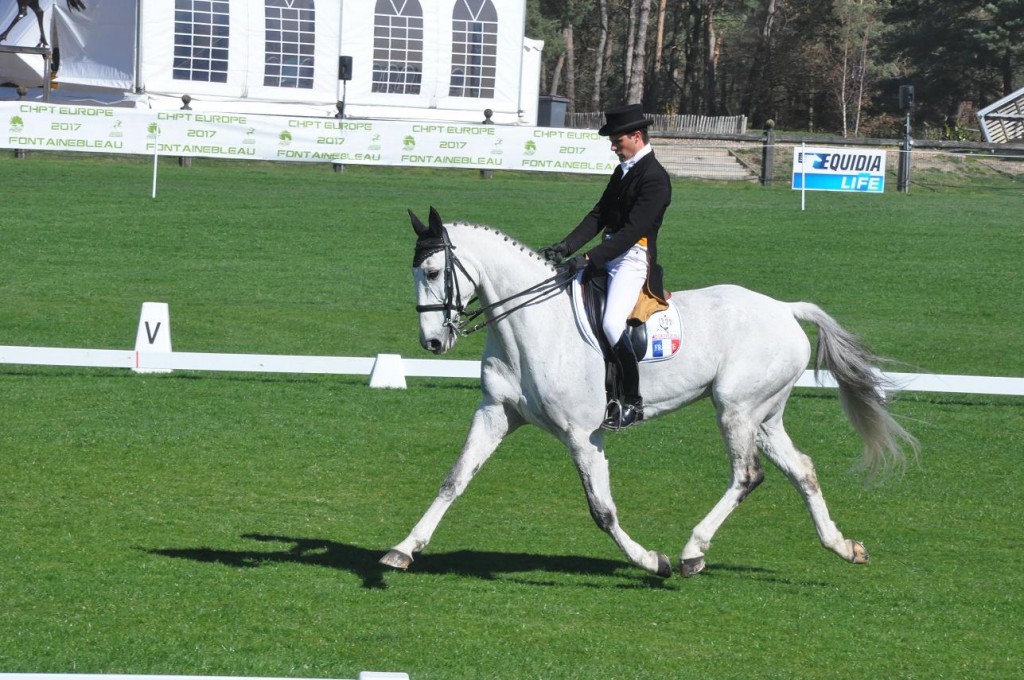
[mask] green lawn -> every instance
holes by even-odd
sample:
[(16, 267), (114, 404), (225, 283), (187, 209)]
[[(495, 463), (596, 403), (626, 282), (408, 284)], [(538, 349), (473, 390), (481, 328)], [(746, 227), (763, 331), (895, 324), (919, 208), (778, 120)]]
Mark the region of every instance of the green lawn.
[[(590, 519), (576, 473), (555, 440), (531, 428), (515, 434), (475, 479), (408, 573), (385, 571), (375, 560), (408, 532), (432, 498), (461, 444), (480, 390), (474, 381), (411, 378), (409, 390), (370, 390), (365, 378), (177, 372), (171, 375), (0, 365), (0, 672), (93, 672), (354, 678), (363, 669), (407, 671), (412, 678), (871, 677), (932, 678), (1016, 677), (1024, 673), (1018, 633), (1024, 620), (1021, 565), (1024, 399), (907, 393), (894, 410), (922, 443), (921, 462), (881, 487), (848, 472), (860, 449), (832, 393), (802, 390), (790, 401), (787, 424), (796, 444), (814, 457), (834, 521), (871, 551), (871, 565), (850, 566), (821, 548), (799, 497), (775, 469), (716, 536), (704, 574), (660, 581), (629, 565)], [(170, 302), (174, 348), (185, 351), (420, 357), (409, 270), (413, 239), (405, 209), (493, 225), (535, 247), (560, 239), (597, 197), (603, 178), (503, 173), (482, 181), (475, 172), (348, 168), (197, 161), (191, 170), (164, 162), (157, 200), (150, 199), (151, 166), (141, 160), (32, 155), (23, 161), (0, 157), (0, 345), (131, 348), (142, 301)], [(660, 251), (674, 289), (734, 281), (780, 298), (817, 301), (878, 352), (907, 363), (896, 370), (1024, 377), (1024, 237), (1021, 193), (970, 189), (875, 196), (814, 194), (802, 214), (796, 192), (743, 185), (677, 181)], [(647, 547), (675, 555), (727, 485), (728, 467), (708, 403), (607, 439), (614, 489), (624, 528)], [(483, 339), (473, 335), (458, 346), (452, 357), (478, 359)]]

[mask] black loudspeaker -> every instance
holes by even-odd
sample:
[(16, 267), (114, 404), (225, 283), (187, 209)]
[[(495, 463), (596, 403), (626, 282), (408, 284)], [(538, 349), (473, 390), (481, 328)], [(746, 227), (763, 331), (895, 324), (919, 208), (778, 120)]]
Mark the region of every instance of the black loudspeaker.
[(914, 108), (914, 102), (915, 94), (913, 85), (901, 85), (899, 91), (899, 104), (902, 111), (910, 110)]
[(339, 80), (348, 81), (352, 79), (353, 59), (351, 56), (339, 56)]

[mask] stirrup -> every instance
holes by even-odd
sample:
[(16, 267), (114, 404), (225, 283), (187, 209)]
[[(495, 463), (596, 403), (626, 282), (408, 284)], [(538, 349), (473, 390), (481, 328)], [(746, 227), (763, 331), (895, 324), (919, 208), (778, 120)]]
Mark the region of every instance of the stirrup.
[(621, 406), (618, 400), (612, 398), (607, 404), (605, 417), (601, 424), (601, 428), (611, 430), (615, 430), (620, 429), (618, 425), (621, 417)]
[(601, 424), (601, 428), (612, 431), (619, 431), (639, 422), (643, 420), (643, 404), (642, 400), (638, 400), (634, 403), (627, 403), (624, 408), (617, 400), (611, 400), (608, 405), (606, 418)]

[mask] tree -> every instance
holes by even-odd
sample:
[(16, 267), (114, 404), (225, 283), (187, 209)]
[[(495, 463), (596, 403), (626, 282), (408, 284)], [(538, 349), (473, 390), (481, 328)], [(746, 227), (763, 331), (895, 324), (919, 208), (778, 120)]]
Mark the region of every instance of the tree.
[(771, 117), (770, 112), (772, 108), (770, 79), (771, 67), (773, 62), (775, 30), (780, 20), (781, 9), (779, 0), (764, 0), (763, 18), (759, 24), (756, 46), (752, 55), (743, 94), (741, 109), (748, 117), (757, 122), (759, 126)]
[(773, 118), (781, 129), (826, 129), (857, 136), (870, 122), (877, 133), (898, 110), (897, 90), (900, 84), (915, 84), (918, 104), (915, 119), (939, 124), (965, 107), (964, 102), (989, 103), (1021, 86), (1024, 67), (1024, 0), (661, 0), (528, 0), (527, 34), (544, 40), (543, 77), (545, 91), (570, 96), (569, 107), (598, 111), (623, 101), (642, 102), (647, 112), (744, 113), (756, 125)]
[(703, 32), (701, 0), (688, 0), (686, 10), (681, 17), (683, 35), (679, 36), (683, 53), (683, 69), (680, 86), (679, 111), (697, 112), (702, 109), (704, 92), (701, 86), (703, 43), (702, 36)]
[(718, 87), (719, 83), (718, 74), (719, 63), (724, 37), (717, 29), (717, 13), (722, 3), (714, 1), (708, 1), (706, 7), (705, 42), (706, 57), (705, 78), (706, 94), (705, 98), (706, 104), (705, 110), (708, 115), (717, 116), (720, 108), (718, 100)]
[(660, 0), (655, 42), (654, 64), (648, 88), (644, 98), (644, 111), (655, 111), (660, 110), (659, 103), (663, 66), (664, 40), (664, 35), (667, 4), (667, 0)]
[(597, 44), (594, 56), (595, 60), (592, 95), (590, 100), (591, 110), (596, 111), (602, 108), (601, 102), (602, 86), (604, 75), (604, 66), (606, 59), (605, 49), (610, 46), (609, 35), (609, 25), (608, 4), (607, 0), (599, 0), (599, 20)]
[(566, 65), (567, 69), (566, 88), (566, 96), (569, 100), (567, 109), (571, 112), (575, 110), (574, 103), (576, 96), (576, 80), (575, 76), (576, 72), (573, 23), (569, 22), (563, 30), (566, 48)]
[[(563, 37), (559, 21), (551, 16), (542, 5), (541, 0), (528, 0), (527, 7), (526, 33), (530, 37), (544, 41), (544, 56), (542, 65), (541, 82), (555, 82), (556, 78), (552, 75), (549, 81), (549, 74), (560, 69), (559, 60), (564, 60), (564, 49)], [(550, 61), (552, 53), (556, 55), (555, 62)]]
[(834, 0), (835, 18), (833, 52), (834, 63), (830, 71), (833, 93), (839, 109), (842, 135), (858, 134), (866, 87), (871, 78), (872, 59), (870, 55), (873, 39), (880, 32), (879, 23), (880, 10), (884, 8), (881, 0)]
[[(625, 99), (629, 102), (640, 102), (643, 96), (646, 68), (645, 60), (651, 4), (651, 0), (632, 0), (630, 18), (630, 33), (628, 37), (628, 43), (632, 48), (627, 56), (626, 67), (626, 86)], [(636, 19), (634, 24), (634, 15)]]
[(1021, 38), (1024, 33), (1024, 3), (1020, 0), (994, 0), (984, 4), (978, 13), (976, 25), (971, 29), (980, 44), (993, 62), (997, 65), (1000, 77), (1003, 96), (1008, 95), (1016, 90), (1015, 79), (1019, 87), (1020, 71), (1024, 61), (1024, 42)]
[[(918, 118), (940, 125), (957, 116), (965, 101), (981, 103), (1001, 98), (1014, 77), (1019, 77), (1019, 69), (1015, 71), (1011, 60), (1022, 53), (1019, 37), (1023, 10), (1018, 0), (895, 0), (886, 21), (893, 27), (892, 54), (906, 64), (903, 74), (903, 81), (915, 84)], [(1003, 29), (998, 22), (1006, 22), (1007, 29)]]

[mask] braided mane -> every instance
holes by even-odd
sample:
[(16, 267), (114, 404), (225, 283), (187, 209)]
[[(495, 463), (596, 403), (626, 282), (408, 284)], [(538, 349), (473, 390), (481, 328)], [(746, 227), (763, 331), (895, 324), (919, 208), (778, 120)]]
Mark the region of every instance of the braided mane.
[(467, 228), (494, 234), (496, 236), (500, 237), (507, 243), (552, 268), (551, 262), (540, 256), (538, 252), (502, 231), (493, 227), (461, 221), (457, 221), (450, 224), (449, 227)]

